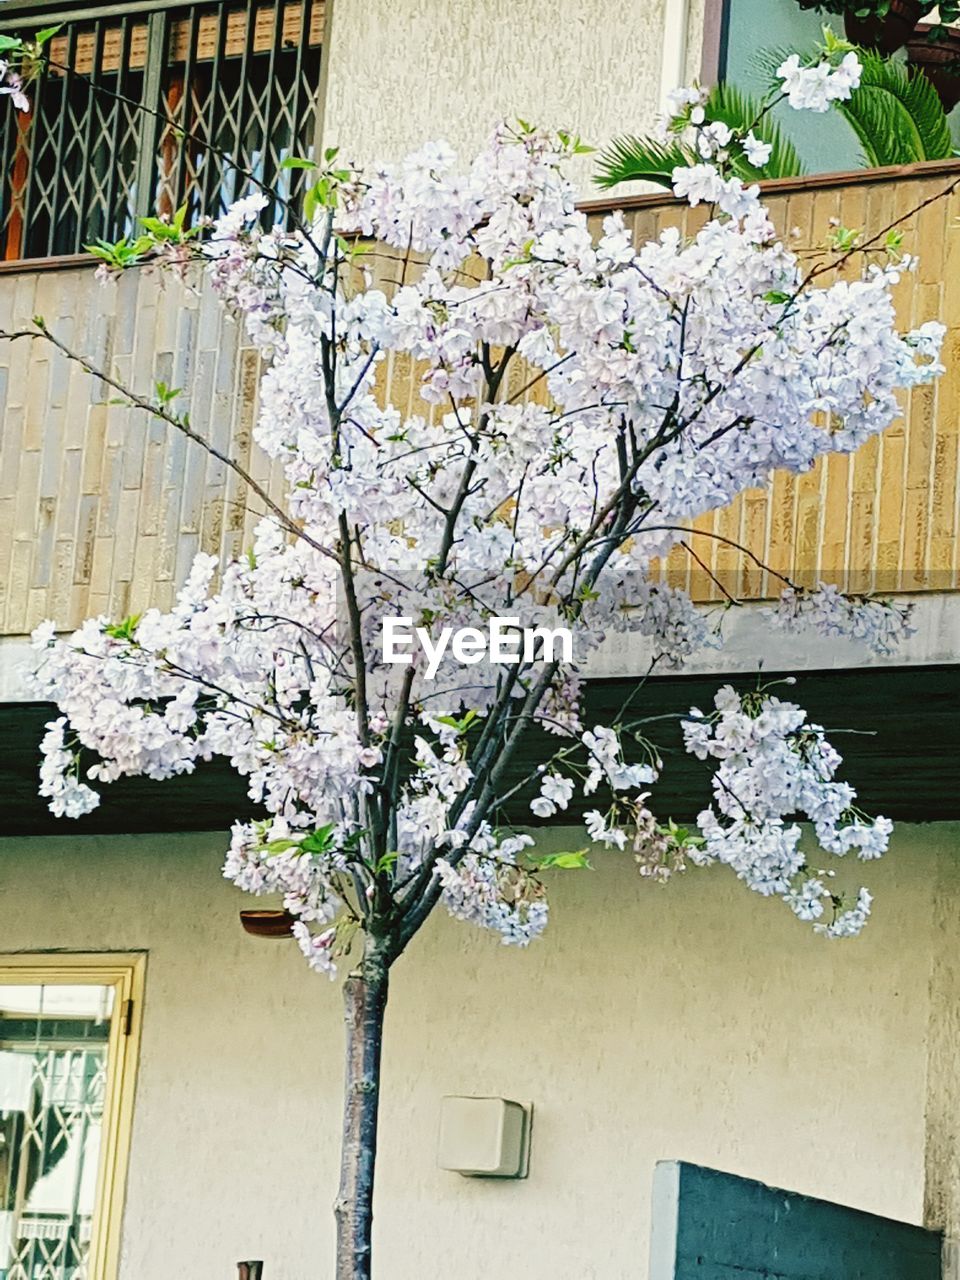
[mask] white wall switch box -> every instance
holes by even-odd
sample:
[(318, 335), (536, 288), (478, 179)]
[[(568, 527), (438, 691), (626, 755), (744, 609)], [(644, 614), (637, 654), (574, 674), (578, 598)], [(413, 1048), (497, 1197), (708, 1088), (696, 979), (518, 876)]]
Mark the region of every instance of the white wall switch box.
[(438, 1162), (440, 1168), (473, 1177), (524, 1178), (528, 1172), (530, 1128), (533, 1107), (497, 1097), (476, 1097), (446, 1096), (441, 1099), (441, 1111)]

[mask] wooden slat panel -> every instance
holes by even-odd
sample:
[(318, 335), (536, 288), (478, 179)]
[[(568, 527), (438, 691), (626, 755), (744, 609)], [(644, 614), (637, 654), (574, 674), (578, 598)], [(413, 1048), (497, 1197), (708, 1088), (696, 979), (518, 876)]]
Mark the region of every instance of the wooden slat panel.
[[(899, 592), (956, 590), (960, 583), (960, 195), (957, 191), (905, 219), (903, 248), (921, 258), (918, 273), (906, 273), (894, 294), (901, 324), (905, 327), (940, 318), (949, 326), (945, 350), (946, 376), (933, 386), (916, 390), (904, 406), (904, 417), (855, 456), (828, 456), (808, 475), (776, 474), (767, 493), (745, 493), (731, 510), (719, 512), (697, 523), (707, 532), (747, 543), (771, 568), (808, 586), (822, 580), (856, 591)], [(834, 218), (847, 227), (877, 230), (947, 189), (951, 175), (925, 174), (921, 167), (898, 179), (892, 174), (869, 184), (792, 183), (784, 193), (771, 192), (771, 212), (787, 243), (804, 255), (822, 252)], [(781, 584), (725, 545), (706, 536), (693, 539), (694, 549), (732, 594), (745, 598), (776, 596)], [(662, 569), (669, 581), (688, 585), (697, 599), (720, 599), (723, 593), (689, 557), (685, 573), (682, 552), (674, 551)], [(670, 201), (658, 206), (647, 201), (630, 214), (638, 242), (684, 217)]]
[[(153, 605), (169, 605), (194, 552), (202, 546), (220, 555), (237, 554), (249, 540), (257, 513), (248, 509), (243, 485), (234, 479), (227, 485), (222, 469), (163, 425), (109, 403), (101, 388), (37, 343), (18, 342), (0, 350), (0, 634), (23, 634), (49, 615), (71, 629), (92, 613), (121, 614)], [(168, 279), (161, 288), (154, 274), (133, 272), (119, 282), (100, 287), (89, 270), (4, 277), (0, 282), (0, 313), (12, 327), (20, 327), (38, 312), (97, 363), (113, 365), (120, 375), (148, 391), (157, 379), (189, 388), (183, 404), (197, 428), (240, 457), (249, 457), (257, 365), (255, 353), (241, 346), (236, 328), (211, 297), (204, 300)], [(207, 312), (205, 325), (198, 322), (201, 304)]]
[[(201, 14), (197, 27), (196, 61), (211, 61), (215, 57), (218, 39), (218, 22), (215, 13)], [(225, 53), (227, 57), (243, 55), (246, 40), (247, 14), (245, 9), (234, 9), (226, 15)], [(167, 64), (185, 62), (189, 49), (190, 23), (189, 18), (175, 17), (171, 22)], [(256, 8), (253, 47), (255, 52), (268, 52), (273, 42), (274, 7), (270, 5)], [(284, 4), (281, 44), (288, 47), (299, 43), (301, 34), (302, 6), (297, 0)], [(119, 68), (122, 48), (120, 25), (104, 30), (101, 72), (114, 72)], [(73, 67), (78, 74), (91, 74), (94, 69), (95, 39), (93, 30), (79, 32)], [(138, 21), (131, 29), (128, 69), (144, 68), (147, 51), (147, 23)], [(324, 23), (324, 0), (312, 0), (309, 13), (309, 44), (318, 47), (322, 42)], [(51, 42), (49, 55), (54, 74), (64, 74), (60, 68), (68, 62), (68, 35), (57, 35)]]
[[(42, 345), (22, 342), (0, 348), (0, 634), (23, 634), (47, 615), (72, 628), (89, 614), (169, 604), (197, 549), (234, 555), (249, 542), (255, 517), (243, 486), (179, 436), (111, 404), (95, 385)], [(807, 476), (776, 475), (768, 491), (749, 491), (729, 510), (703, 518), (698, 527), (746, 543), (774, 570), (812, 583), (820, 579), (877, 591), (950, 590), (960, 588), (960, 193), (911, 220), (905, 246), (922, 254), (922, 270), (897, 287), (897, 304), (905, 326), (938, 316), (948, 325), (945, 379), (914, 394), (902, 420), (855, 458), (830, 456)], [(109, 363), (147, 392), (156, 379), (187, 388), (191, 421), (248, 462), (253, 477), (282, 493), (280, 471), (251, 444), (258, 361), (214, 302), (137, 271), (104, 288), (94, 283), (90, 270), (0, 275), (0, 319), (5, 327), (20, 328), (39, 312), (98, 363)], [(798, 248), (824, 245), (830, 216), (850, 225), (881, 226), (946, 186), (947, 177), (912, 176), (837, 190), (818, 184), (774, 197), (771, 209), (785, 236)], [(711, 573), (738, 597), (757, 598), (777, 594), (779, 581), (712, 537), (696, 536), (691, 543), (704, 568), (680, 548), (666, 564), (670, 579), (703, 600), (720, 598)], [(405, 412), (434, 413), (419, 397), (420, 369), (405, 356), (393, 355), (378, 370), (378, 390)], [(629, 215), (644, 239), (669, 224), (693, 231), (696, 221), (678, 205), (646, 206)], [(375, 260), (385, 279), (397, 280), (402, 264), (387, 252)], [(527, 377), (519, 367), (511, 376), (510, 394), (519, 394)], [(524, 394), (543, 399), (542, 382)]]

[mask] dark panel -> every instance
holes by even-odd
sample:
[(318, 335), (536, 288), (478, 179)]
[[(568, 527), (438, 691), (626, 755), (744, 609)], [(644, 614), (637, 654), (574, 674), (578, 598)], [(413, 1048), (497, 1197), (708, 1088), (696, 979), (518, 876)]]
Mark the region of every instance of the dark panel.
[(101, 807), (80, 820), (55, 819), (37, 794), (39, 749), (45, 723), (56, 715), (55, 708), (42, 703), (0, 705), (0, 794), (3, 798), (0, 835), (91, 834), (212, 830), (227, 829), (233, 820), (253, 812), (244, 783), (222, 759), (200, 765), (194, 774), (160, 783), (138, 778), (121, 779), (103, 788)]
[[(813, 720), (826, 726), (845, 760), (841, 775), (858, 789), (863, 808), (904, 821), (940, 821), (960, 818), (960, 740), (955, 712), (960, 698), (960, 665), (806, 673), (778, 693), (805, 706)], [(40, 704), (0, 705), (0, 790), (3, 800), (0, 834), (89, 833), (225, 829), (233, 819), (252, 814), (243, 783), (222, 760), (201, 766), (194, 775), (161, 783), (127, 778), (104, 789), (101, 808), (75, 823), (53, 819), (36, 794), (38, 745), (53, 708)], [(649, 718), (645, 731), (662, 753), (665, 771), (654, 792), (657, 814), (689, 821), (710, 798), (708, 768), (682, 751), (679, 718), (694, 705), (709, 709), (716, 689), (725, 681), (721, 676), (668, 676), (650, 680), (638, 689), (636, 681), (616, 679), (590, 683), (585, 724), (613, 722), (633, 692), (627, 719)], [(513, 767), (505, 791), (521, 780), (561, 740), (538, 732)], [(532, 823), (528, 800), (537, 788), (534, 783), (511, 801), (506, 815), (516, 822)], [(739, 688), (756, 688), (757, 676), (731, 679)], [(764, 683), (777, 678), (766, 673)]]
[[(823, 725), (844, 761), (838, 777), (853, 784), (863, 809), (904, 821), (924, 822), (960, 819), (960, 735), (956, 713), (960, 705), (960, 665), (808, 672), (797, 677), (796, 683), (772, 690), (782, 699), (797, 702), (808, 711), (811, 722)], [(689, 822), (710, 799), (709, 768), (683, 751), (680, 719), (693, 705), (711, 711), (715, 691), (726, 682), (742, 690), (757, 688), (759, 676), (675, 676), (650, 679), (632, 698), (626, 719), (651, 718), (644, 733), (656, 743), (664, 761), (663, 775), (653, 791), (657, 814)], [(614, 722), (637, 683), (621, 679), (592, 682), (584, 725)], [(782, 679), (782, 675), (763, 673), (763, 685)]]
[(682, 1162), (660, 1162), (655, 1172), (650, 1280), (800, 1280), (940, 1280), (940, 1233)]

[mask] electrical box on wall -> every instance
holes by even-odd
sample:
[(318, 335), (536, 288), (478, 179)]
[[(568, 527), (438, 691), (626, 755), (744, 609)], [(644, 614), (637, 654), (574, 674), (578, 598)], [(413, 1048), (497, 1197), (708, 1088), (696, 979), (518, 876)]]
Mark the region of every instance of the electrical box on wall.
[(526, 1178), (528, 1170), (532, 1106), (497, 1097), (476, 1097), (446, 1096), (441, 1099), (441, 1111), (438, 1162), (440, 1168), (471, 1177), (512, 1178)]

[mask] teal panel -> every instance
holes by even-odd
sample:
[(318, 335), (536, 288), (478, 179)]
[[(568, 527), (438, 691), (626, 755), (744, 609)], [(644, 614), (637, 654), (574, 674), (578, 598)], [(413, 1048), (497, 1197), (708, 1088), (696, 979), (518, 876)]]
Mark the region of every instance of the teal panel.
[(656, 1168), (650, 1280), (859, 1280), (940, 1280), (941, 1236), (935, 1231), (774, 1188), (755, 1181), (680, 1162), (661, 1162)]
[[(726, 79), (744, 90), (760, 95), (766, 91), (767, 81), (757, 65), (758, 55), (765, 50), (784, 48), (802, 53), (811, 51), (820, 39), (822, 24), (828, 20), (838, 33), (842, 33), (842, 19), (801, 10), (794, 0), (728, 0), (729, 14)], [(774, 114), (795, 144), (807, 171), (811, 173), (851, 170), (859, 167), (859, 144), (849, 126), (837, 115), (796, 111), (784, 104)]]

